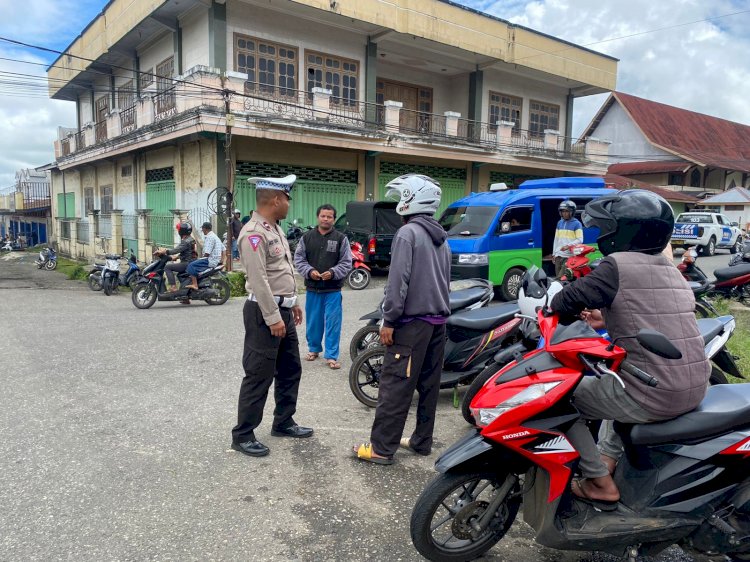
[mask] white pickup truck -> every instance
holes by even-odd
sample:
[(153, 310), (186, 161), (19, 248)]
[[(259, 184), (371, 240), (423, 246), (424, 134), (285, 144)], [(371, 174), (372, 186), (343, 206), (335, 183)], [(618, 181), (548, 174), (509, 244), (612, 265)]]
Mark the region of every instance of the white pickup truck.
[(712, 256), (717, 248), (729, 249), (733, 255), (742, 249), (742, 231), (737, 227), (737, 223), (730, 222), (728, 218), (718, 213), (693, 211), (682, 213), (677, 217), (674, 227), (671, 243), (673, 248), (698, 246), (702, 254)]

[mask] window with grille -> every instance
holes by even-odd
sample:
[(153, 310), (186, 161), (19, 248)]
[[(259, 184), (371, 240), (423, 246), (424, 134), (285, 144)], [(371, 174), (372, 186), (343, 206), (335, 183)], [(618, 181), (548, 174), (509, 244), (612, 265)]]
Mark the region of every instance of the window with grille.
[(122, 85), (118, 90), (117, 104), (119, 109), (128, 109), (134, 105), (135, 101), (135, 94), (134, 89), (133, 80), (129, 80)]
[(358, 77), (359, 65), (357, 61), (342, 58), (326, 54), (306, 51), (307, 73), (307, 85), (308, 99), (312, 99), (312, 90), (316, 87), (324, 88), (332, 91), (332, 99), (335, 104), (348, 105), (356, 105), (358, 100), (359, 75)]
[(174, 69), (174, 57), (171, 56), (156, 66), (156, 72), (157, 90), (160, 91), (166, 90), (172, 86), (172, 80)]
[(432, 100), (433, 92), (431, 88), (419, 88), (418, 95), (418, 110), (423, 113), (432, 113)]
[(520, 128), (522, 110), (523, 102), (522, 98), (491, 91), (489, 93), (490, 100), (489, 107), (489, 122), (492, 130), (496, 129), (496, 125), (499, 121), (514, 122), (513, 133), (517, 132)]
[(131, 177), (132, 175), (132, 165), (125, 165), (121, 167), (121, 177), (125, 178), (126, 177)]
[(148, 69), (140, 71), (139, 80), (139, 86), (141, 90), (146, 88), (153, 83), (153, 67), (148, 68)]
[(741, 212), (745, 210), (745, 206), (743, 205), (738, 205), (726, 204), (728, 205), (724, 205), (724, 211), (739, 211)]
[(247, 74), (248, 78), (245, 86), (246, 92), (255, 92), (292, 98), (296, 97), (297, 79), (297, 52), (295, 48), (262, 40), (256, 38), (235, 34), (234, 49), (234, 63), (235, 71)]
[(532, 135), (539, 136), (543, 136), (546, 129), (559, 130), (559, 120), (560, 106), (531, 100), (530, 105), (530, 115), (529, 130)]
[(113, 206), (113, 189), (111, 185), (107, 186), (102, 186), (101, 189), (101, 210), (100, 208), (102, 214), (108, 214), (112, 212)]
[(94, 191), (93, 187), (84, 188), (84, 215), (87, 216), (94, 208)]

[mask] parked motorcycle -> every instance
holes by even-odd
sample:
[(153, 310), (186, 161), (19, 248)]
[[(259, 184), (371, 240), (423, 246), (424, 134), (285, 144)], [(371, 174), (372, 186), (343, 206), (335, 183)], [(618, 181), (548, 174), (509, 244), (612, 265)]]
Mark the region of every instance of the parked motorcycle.
[[(127, 264), (129, 269), (123, 274), (119, 274), (118, 268), (117, 286), (128, 287), (132, 290), (138, 280), (141, 273), (141, 269), (138, 265), (136, 255), (131, 251)], [(88, 279), (88, 285), (91, 290), (100, 292), (103, 288), (102, 281), (102, 271), (107, 268), (106, 264), (94, 264), (93, 268), (89, 274)], [(114, 292), (114, 288), (110, 288), (110, 293)], [(117, 265), (119, 269), (119, 260)]]
[(35, 265), (36, 265), (38, 269), (54, 270), (57, 266), (57, 256), (55, 250), (50, 245), (40, 251), (38, 257), (35, 261)]
[[(585, 373), (600, 377), (612, 376), (618, 384), (624, 384), (617, 372), (626, 371), (649, 388), (660, 384), (657, 379), (628, 362), (625, 350), (601, 337), (584, 322), (559, 326), (557, 316), (544, 307), (536, 315), (545, 348), (531, 351), (498, 372), (478, 393), (470, 406), (479, 426), (445, 451), (436, 462), (437, 477), (427, 485), (414, 506), (410, 524), (412, 542), (421, 555), (432, 561), (469, 561), (487, 552), (504, 537), (524, 503), (524, 521), (534, 529), (536, 542), (560, 550), (600, 550), (635, 562), (639, 555), (654, 556), (675, 542), (689, 553), (726, 554), (735, 559), (750, 560), (750, 384), (719, 385), (710, 387), (702, 403), (694, 410), (671, 420), (643, 425), (614, 424), (626, 445), (613, 476), (622, 496), (618, 503), (607, 506), (597, 502), (584, 502), (571, 493), (570, 485), (579, 455), (564, 433), (580, 416), (570, 399)], [(663, 358), (678, 358), (681, 354), (664, 335), (652, 330), (641, 330), (632, 336), (647, 350)], [(524, 282), (546, 288), (544, 272), (528, 271)]]
[(16, 251), (21, 249), (20, 244), (17, 240), (6, 239), (0, 248), (1, 251)]
[[(682, 263), (678, 265), (686, 280), (700, 283), (704, 291), (703, 296), (708, 298), (718, 296), (729, 299), (736, 299), (743, 303), (750, 296), (750, 263), (743, 263), (714, 270), (715, 283), (710, 283), (707, 276), (695, 262), (697, 258), (697, 253), (693, 248), (686, 250)], [(704, 304), (708, 301), (703, 298)]]
[(354, 241), (351, 245), (352, 259), (353, 257), (352, 269), (346, 279), (347, 283), (352, 290), (360, 290), (367, 287), (371, 278), (371, 268), (365, 262), (362, 244)]
[(303, 228), (301, 225), (302, 221), (301, 219), (296, 219), (290, 222), (286, 233), (286, 237), (289, 245), (291, 254), (294, 255), (299, 239), (308, 231), (312, 229), (311, 225)]
[(175, 301), (188, 302), (192, 300), (203, 300), (210, 305), (222, 305), (229, 299), (231, 288), (221, 263), (198, 274), (198, 290), (186, 288), (190, 283), (190, 276), (185, 272), (177, 273), (178, 291), (167, 291), (164, 273), (166, 265), (172, 259), (167, 255), (154, 255), (155, 259), (143, 270), (142, 274), (138, 279), (132, 293), (132, 302), (138, 309), (148, 309), (157, 301)]
[[(452, 314), (461, 310), (472, 310), (487, 306), (493, 297), (493, 287), (490, 281), (482, 279), (453, 280), (450, 285), (451, 289), (449, 295), (449, 306)], [(377, 309), (361, 317), (360, 320), (366, 320), (367, 324), (355, 333), (350, 343), (350, 356), (353, 362), (361, 352), (380, 345), (379, 332), (382, 319), (382, 300)]]
[(119, 284), (120, 268), (120, 255), (112, 254), (105, 254), (105, 263), (101, 273), (101, 285), (105, 295), (109, 296), (116, 291)]
[[(481, 372), (503, 346), (513, 343), (520, 338), (518, 328), (522, 319), (515, 317), (519, 310), (515, 301), (495, 306), (462, 311), (450, 315), (446, 323), (446, 342), (440, 384), (440, 388), (455, 388), (461, 384), (468, 384), (475, 376)], [(397, 345), (386, 347), (382, 346), (374, 347), (360, 354), (354, 362), (349, 373), (350, 388), (357, 399), (366, 406), (373, 407), (377, 405), (379, 382), (385, 355), (397, 349)]]
[(744, 264), (750, 263), (750, 239), (746, 239), (743, 244), (740, 251), (733, 256), (731, 258), (728, 264), (729, 267)]

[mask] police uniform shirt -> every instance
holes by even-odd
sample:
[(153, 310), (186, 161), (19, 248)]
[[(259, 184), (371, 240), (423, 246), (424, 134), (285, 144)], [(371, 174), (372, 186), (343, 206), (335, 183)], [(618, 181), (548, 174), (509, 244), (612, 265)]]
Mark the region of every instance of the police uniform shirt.
[(266, 324), (270, 326), (282, 320), (275, 296), (290, 297), (296, 295), (296, 284), (293, 271), (291, 254), (286, 237), (275, 223), (267, 220), (256, 212), (253, 212), (251, 219), (241, 230), (238, 242), (241, 263), (246, 273), (246, 291), (255, 296)]

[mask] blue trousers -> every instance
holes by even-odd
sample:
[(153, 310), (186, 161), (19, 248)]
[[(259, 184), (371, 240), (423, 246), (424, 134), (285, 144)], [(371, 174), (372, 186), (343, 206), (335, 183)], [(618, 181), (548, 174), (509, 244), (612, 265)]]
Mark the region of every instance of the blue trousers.
[(306, 337), (309, 351), (313, 353), (321, 353), (323, 349), (321, 343), (325, 332), (325, 348), (324, 359), (338, 360), (342, 317), (342, 295), (340, 291), (320, 293), (310, 291), (306, 292), (306, 304), (305, 308), (306, 320)]

